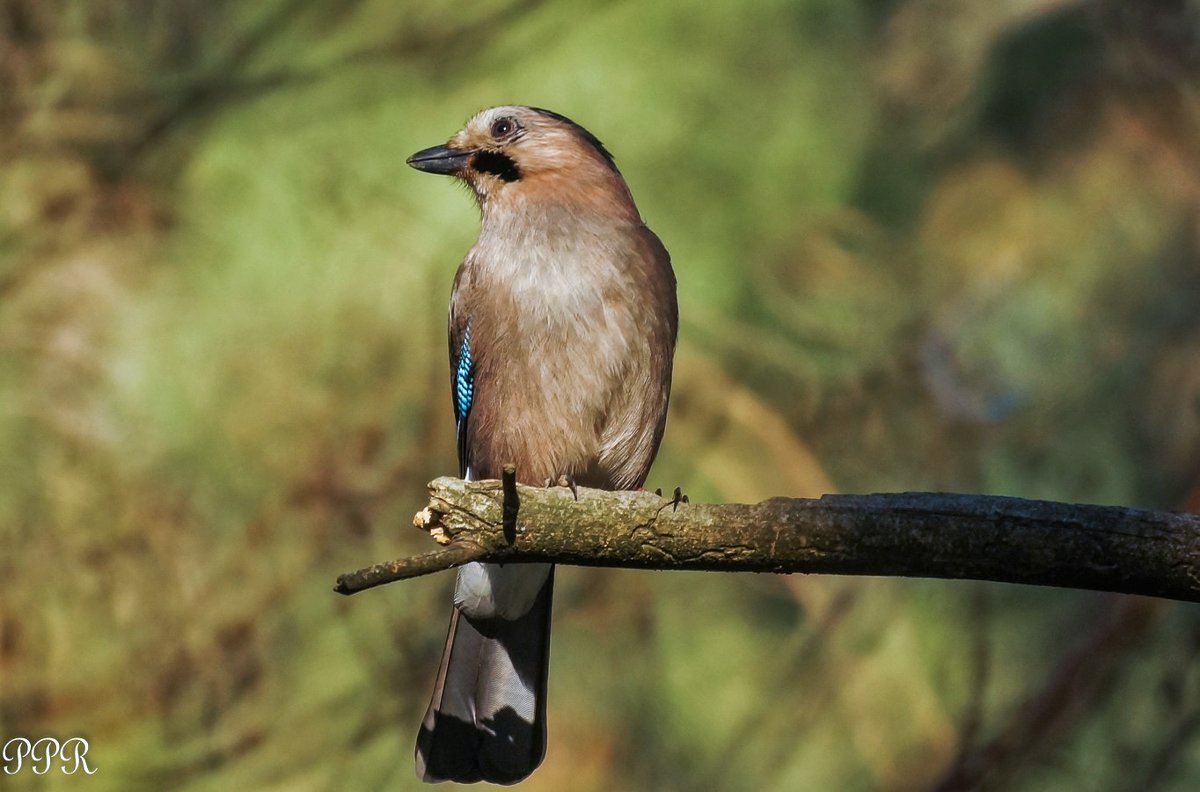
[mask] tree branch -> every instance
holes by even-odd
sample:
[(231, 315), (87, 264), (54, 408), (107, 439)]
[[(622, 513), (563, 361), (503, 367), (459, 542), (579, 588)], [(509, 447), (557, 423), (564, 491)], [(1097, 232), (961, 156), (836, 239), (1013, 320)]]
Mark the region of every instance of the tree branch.
[(510, 470), (505, 471), (512, 495), (506, 500), (502, 482), (440, 478), (430, 483), (430, 503), (413, 521), (447, 548), (437, 552), (378, 565), (338, 577), (336, 591), (343, 594), (476, 561), (514, 563), (535, 562), (654, 569), (877, 575), (985, 580), (1138, 594), (1200, 602), (1200, 515), (977, 495), (922, 493), (825, 496), (819, 499), (774, 498), (757, 504), (688, 504), (646, 492), (613, 492), (579, 488), (577, 502), (568, 489), (518, 486)]

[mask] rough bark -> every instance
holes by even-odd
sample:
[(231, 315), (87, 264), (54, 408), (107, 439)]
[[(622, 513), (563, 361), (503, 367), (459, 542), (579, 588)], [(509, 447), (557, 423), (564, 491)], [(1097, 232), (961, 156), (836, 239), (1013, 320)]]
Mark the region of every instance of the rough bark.
[(874, 575), (986, 580), (1138, 594), (1200, 602), (1200, 515), (977, 495), (926, 493), (828, 495), (818, 499), (775, 498), (756, 504), (691, 504), (645, 492), (611, 492), (579, 488), (577, 501), (569, 489), (518, 487), (507, 476), (505, 482), (440, 478), (430, 483), (430, 503), (413, 521), (446, 547), (440, 551), (377, 565), (340, 576), (335, 590), (347, 594), (392, 581), (446, 569), (474, 560), (511, 563), (534, 562), (652, 569)]

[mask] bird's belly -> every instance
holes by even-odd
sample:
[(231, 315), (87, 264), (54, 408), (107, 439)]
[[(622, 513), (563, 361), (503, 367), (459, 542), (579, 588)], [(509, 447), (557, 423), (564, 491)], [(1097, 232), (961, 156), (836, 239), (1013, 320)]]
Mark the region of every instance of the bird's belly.
[(599, 427), (603, 424), (604, 403), (601, 383), (575, 372), (558, 370), (552, 365), (513, 368), (509, 375), (515, 382), (499, 391), (495, 405), (496, 420), (483, 444), (488, 446), (483, 455), (486, 467), (494, 469), (510, 462), (517, 466), (518, 477), (522, 482), (537, 484), (564, 475), (580, 477), (596, 465), (601, 448)]
[(587, 314), (558, 321), (527, 315), (509, 337), (513, 351), (490, 364), (486, 377), (478, 377), (473, 414), (486, 417), (475, 425), (471, 456), (473, 468), (480, 477), (498, 477), (505, 463), (515, 463), (520, 482), (539, 485), (567, 474), (584, 486), (613, 487), (602, 471), (603, 431), (614, 392), (623, 386), (620, 373), (627, 367), (631, 352), (625, 348), (625, 333)]

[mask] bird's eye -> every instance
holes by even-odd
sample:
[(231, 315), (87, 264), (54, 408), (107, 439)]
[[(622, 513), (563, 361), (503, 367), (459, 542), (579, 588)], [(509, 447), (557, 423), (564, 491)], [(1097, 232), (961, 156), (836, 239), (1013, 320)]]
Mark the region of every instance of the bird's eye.
[(497, 120), (493, 123), (490, 130), (493, 138), (498, 139), (504, 138), (512, 134), (516, 128), (515, 122), (510, 118), (505, 117)]

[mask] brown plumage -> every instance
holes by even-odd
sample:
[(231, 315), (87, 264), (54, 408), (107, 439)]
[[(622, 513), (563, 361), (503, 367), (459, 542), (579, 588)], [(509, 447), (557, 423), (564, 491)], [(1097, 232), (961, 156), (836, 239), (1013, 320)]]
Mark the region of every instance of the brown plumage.
[[(564, 476), (583, 485), (609, 489), (633, 489), (642, 486), (661, 439), (666, 413), (677, 324), (675, 281), (666, 249), (644, 223), (611, 156), (594, 136), (561, 115), (534, 108), (511, 106), (483, 110), (446, 144), (416, 153), (408, 161), (415, 169), (458, 176), (476, 195), (482, 217), (480, 236), (458, 270), (450, 303), (449, 340), (461, 473), (470, 479), (499, 478), (503, 464), (514, 462), (521, 482), (536, 485)], [(472, 564), (460, 569), (451, 626), (431, 704), (417, 741), (417, 773), (425, 780), (516, 782), (533, 771), (544, 755), (546, 670), (548, 658), (552, 571), (550, 566)]]

